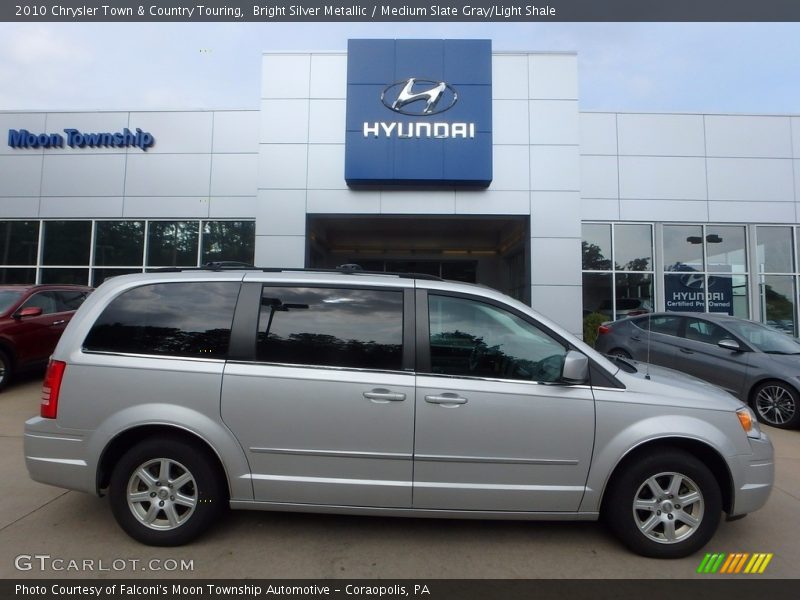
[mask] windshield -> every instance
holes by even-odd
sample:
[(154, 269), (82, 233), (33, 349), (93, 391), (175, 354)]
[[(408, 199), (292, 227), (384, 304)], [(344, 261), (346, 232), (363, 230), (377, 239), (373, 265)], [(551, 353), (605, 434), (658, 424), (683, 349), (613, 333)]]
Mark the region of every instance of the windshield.
[(16, 303), (21, 296), (23, 292), (15, 290), (0, 290), (0, 313), (6, 312), (12, 305)]
[(800, 354), (800, 345), (794, 339), (787, 335), (778, 331), (757, 323), (746, 321), (733, 321), (725, 323), (729, 329), (748, 343), (763, 352), (773, 354)]

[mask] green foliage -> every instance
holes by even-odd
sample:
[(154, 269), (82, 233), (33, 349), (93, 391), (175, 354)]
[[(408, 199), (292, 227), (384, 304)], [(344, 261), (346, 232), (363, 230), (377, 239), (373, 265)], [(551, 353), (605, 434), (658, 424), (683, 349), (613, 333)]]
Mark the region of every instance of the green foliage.
[(609, 320), (609, 317), (597, 312), (593, 312), (583, 318), (583, 338), (584, 342), (593, 347), (598, 335), (598, 327), (604, 322)]

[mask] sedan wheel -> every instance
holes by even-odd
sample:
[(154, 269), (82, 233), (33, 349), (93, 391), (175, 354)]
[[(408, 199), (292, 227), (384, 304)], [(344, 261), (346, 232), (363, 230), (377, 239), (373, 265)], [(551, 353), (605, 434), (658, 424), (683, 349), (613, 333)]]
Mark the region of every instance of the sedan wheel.
[(800, 410), (798, 410), (798, 393), (786, 385), (778, 382), (766, 382), (758, 387), (754, 392), (754, 404), (759, 420), (774, 427), (790, 429), (800, 425)]

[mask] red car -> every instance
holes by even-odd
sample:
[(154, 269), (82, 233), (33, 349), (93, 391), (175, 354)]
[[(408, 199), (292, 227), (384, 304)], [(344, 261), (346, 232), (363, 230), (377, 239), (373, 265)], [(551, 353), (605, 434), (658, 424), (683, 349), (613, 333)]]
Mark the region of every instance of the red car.
[(92, 289), (86, 286), (68, 285), (0, 285), (0, 391), (6, 386), (14, 373), (22, 370), (45, 365), (67, 324)]

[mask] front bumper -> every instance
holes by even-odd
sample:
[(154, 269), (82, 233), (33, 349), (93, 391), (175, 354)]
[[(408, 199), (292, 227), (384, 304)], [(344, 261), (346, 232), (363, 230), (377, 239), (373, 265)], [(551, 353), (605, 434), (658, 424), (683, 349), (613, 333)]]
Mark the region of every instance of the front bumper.
[(733, 517), (747, 514), (764, 506), (771, 492), (774, 482), (774, 452), (772, 444), (766, 434), (762, 432), (759, 439), (748, 438), (752, 453), (733, 457), (731, 466), (734, 483), (734, 495), (731, 509), (728, 516)]

